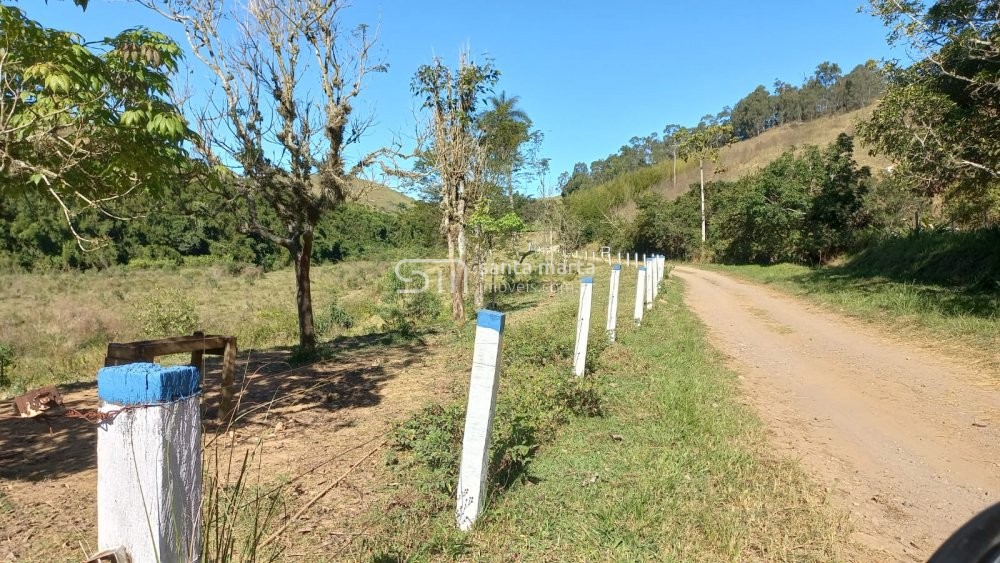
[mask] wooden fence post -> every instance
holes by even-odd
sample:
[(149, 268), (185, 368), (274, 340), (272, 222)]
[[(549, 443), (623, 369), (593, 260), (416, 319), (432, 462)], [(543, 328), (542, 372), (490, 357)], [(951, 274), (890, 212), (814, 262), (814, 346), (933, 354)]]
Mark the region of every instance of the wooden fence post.
[(489, 443), (495, 408), (501, 362), (502, 335), (504, 330), (505, 314), (482, 309), (478, 314), (467, 410), (463, 438), (457, 497), (456, 520), (458, 527), (463, 531), (468, 531), (477, 519), (483, 507), (488, 469)]
[(98, 373), (99, 410), (110, 418), (99, 425), (97, 433), (97, 483), (98, 551), (123, 548), (133, 562), (195, 561), (200, 557), (202, 464), (200, 413), (199, 408), (200, 372), (192, 366), (165, 367), (151, 363), (134, 363), (101, 368)]
[(636, 326), (640, 326), (643, 317), (646, 274), (645, 267), (639, 266), (637, 270), (637, 277), (635, 301), (634, 312), (634, 319)]
[(593, 287), (593, 277), (583, 277), (581, 281), (575, 349), (574, 352), (574, 375), (579, 376), (584, 375), (588, 340), (590, 323)]
[(619, 284), (621, 269), (621, 264), (616, 264), (612, 266), (610, 281), (610, 288), (608, 305), (606, 329), (608, 334), (608, 338), (613, 343), (616, 339), (616, 333), (618, 302)]

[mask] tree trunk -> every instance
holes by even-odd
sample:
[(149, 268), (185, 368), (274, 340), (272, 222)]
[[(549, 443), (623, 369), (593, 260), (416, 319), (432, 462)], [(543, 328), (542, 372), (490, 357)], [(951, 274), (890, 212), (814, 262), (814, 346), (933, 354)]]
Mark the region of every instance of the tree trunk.
[(289, 249), (295, 266), (296, 292), (296, 300), (299, 326), (300, 352), (307, 354), (314, 352), (316, 347), (316, 340), (311, 295), (311, 283), (310, 276), (311, 254), (313, 242), (313, 232), (309, 230), (302, 234), (299, 243), (294, 247)]
[(456, 258), (457, 236), (455, 225), (449, 221), (446, 230), (446, 235), (448, 247), (448, 254), (450, 273), (450, 290), (452, 301), (452, 314), (453, 320), (458, 321), (463, 320), (465, 316), (462, 289), (465, 273), (460, 260)]

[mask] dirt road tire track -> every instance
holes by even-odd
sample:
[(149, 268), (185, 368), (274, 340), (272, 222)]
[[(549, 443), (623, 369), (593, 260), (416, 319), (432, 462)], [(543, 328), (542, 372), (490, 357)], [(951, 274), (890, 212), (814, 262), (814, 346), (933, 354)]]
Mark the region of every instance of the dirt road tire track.
[(925, 560), (946, 537), (977, 512), (1000, 499), (1000, 377), (963, 361), (890, 337), (871, 326), (840, 317), (807, 302), (758, 285), (700, 269), (680, 266), (671, 272), (686, 285), (685, 302), (709, 328), (714, 344), (732, 359), (747, 396), (765, 421), (774, 446), (800, 462), (851, 516), (854, 530), (853, 541), (882, 553), (886, 560)]

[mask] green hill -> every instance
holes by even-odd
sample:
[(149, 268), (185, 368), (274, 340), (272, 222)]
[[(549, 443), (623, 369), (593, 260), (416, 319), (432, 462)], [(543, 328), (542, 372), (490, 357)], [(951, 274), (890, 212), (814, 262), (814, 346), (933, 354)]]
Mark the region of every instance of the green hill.
[(348, 201), (355, 201), (365, 204), (378, 210), (391, 212), (398, 211), (401, 205), (405, 205), (414, 201), (411, 197), (390, 188), (382, 184), (365, 180), (358, 180), (355, 184), (355, 188), (348, 196)]
[[(565, 200), (576, 215), (584, 220), (598, 223), (610, 221), (634, 219), (636, 211), (635, 197), (650, 190), (671, 200), (684, 193), (699, 180), (698, 163), (678, 160), (676, 164), (677, 175), (674, 180), (674, 163), (668, 159), (652, 166), (622, 174), (608, 182), (574, 192)], [(789, 149), (806, 145), (826, 146), (835, 140), (840, 133), (854, 134), (857, 123), (871, 114), (874, 105), (861, 110), (773, 128), (756, 137), (736, 143), (722, 150), (719, 165), (706, 164), (705, 177), (706, 182), (717, 179), (733, 180), (760, 169)], [(877, 174), (891, 163), (886, 159), (871, 157), (865, 147), (858, 145), (855, 151), (855, 157), (859, 164), (869, 166)]]

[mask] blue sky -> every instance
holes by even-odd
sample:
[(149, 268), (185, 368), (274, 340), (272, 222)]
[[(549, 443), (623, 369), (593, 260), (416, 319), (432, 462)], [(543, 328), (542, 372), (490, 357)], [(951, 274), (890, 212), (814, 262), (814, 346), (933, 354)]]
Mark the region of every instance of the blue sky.
[[(497, 89), (521, 97), (521, 106), (545, 135), (542, 155), (552, 159), (550, 183), (577, 161), (589, 162), (609, 155), (635, 135), (646, 135), (671, 123), (693, 125), (702, 116), (732, 104), (760, 84), (770, 87), (776, 78), (798, 85), (824, 59), (840, 64), (846, 72), (864, 60), (903, 56), (887, 47), (884, 28), (877, 19), (857, 11), (863, 0), (780, 0), (566, 1), (536, 0), (480, 1), (357, 0), (346, 13), (352, 23), (380, 24), (382, 54), (390, 66), (389, 74), (374, 76), (366, 95), (367, 110), (375, 113), (376, 126), (363, 143), (369, 148), (387, 143), (395, 132), (412, 133), (415, 104), (408, 85), (415, 69), (438, 55), (453, 63), (464, 45), (478, 58), (489, 54), (503, 74)], [(93, 0), (85, 13), (68, 1), (28, 0), (15, 4), (46, 26), (77, 31), (90, 41), (139, 24), (167, 32), (184, 45), (182, 33), (143, 8), (121, 0)]]

